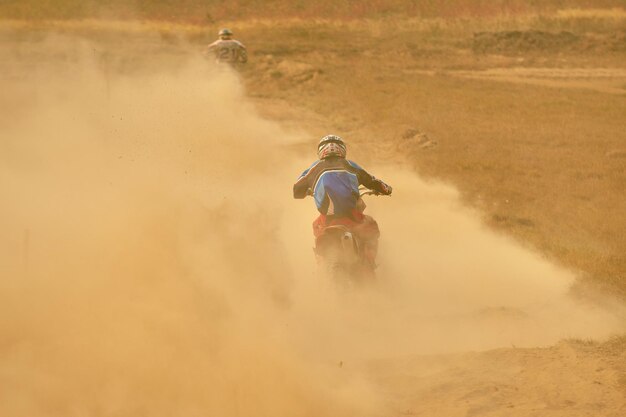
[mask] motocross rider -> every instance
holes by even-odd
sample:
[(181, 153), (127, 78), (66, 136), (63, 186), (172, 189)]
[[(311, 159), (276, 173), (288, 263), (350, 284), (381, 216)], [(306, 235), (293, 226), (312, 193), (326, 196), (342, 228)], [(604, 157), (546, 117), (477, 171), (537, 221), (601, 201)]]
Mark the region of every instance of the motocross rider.
[(246, 63), (248, 59), (246, 47), (240, 42), (234, 39), (233, 38), (233, 33), (230, 29), (224, 28), (218, 32), (219, 39), (207, 46), (204, 56), (211, 56), (215, 57), (217, 63), (224, 63), (233, 64)]
[(371, 175), (354, 162), (346, 159), (346, 146), (341, 137), (334, 135), (327, 135), (320, 140), (317, 152), (319, 159), (301, 174), (293, 188), (294, 198), (301, 199), (309, 195), (313, 196), (320, 215), (313, 223), (313, 233), (316, 238), (323, 234), (325, 227), (335, 225), (343, 225), (348, 227), (361, 241), (363, 253), (366, 260), (374, 267), (380, 231), (376, 222), (371, 216), (362, 214), (365, 207), (359, 193), (359, 185), (363, 185), (369, 189), (384, 195), (391, 195), (392, 187)]

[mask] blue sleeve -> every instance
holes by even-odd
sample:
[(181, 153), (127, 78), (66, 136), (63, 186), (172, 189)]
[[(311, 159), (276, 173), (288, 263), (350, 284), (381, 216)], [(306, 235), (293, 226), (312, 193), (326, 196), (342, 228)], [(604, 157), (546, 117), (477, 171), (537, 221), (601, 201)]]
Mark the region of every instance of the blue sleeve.
[(349, 160), (347, 162), (352, 166), (358, 170), (364, 170), (363, 168), (353, 161)]
[(348, 160), (348, 162), (351, 166), (357, 170), (357, 177), (360, 185), (363, 185), (369, 189), (376, 191), (383, 194), (387, 193), (387, 185), (383, 182), (370, 174), (357, 164), (355, 162)]
[(320, 161), (316, 161), (300, 175), (297, 181), (293, 187), (293, 192), (294, 198), (300, 199), (306, 197), (309, 186), (306, 176), (312, 168), (316, 166)]
[(310, 165), (310, 167), (303, 171), (301, 175), (298, 177), (298, 181), (299, 180), (308, 174), (308, 173), (313, 167), (319, 163), (319, 161), (315, 161), (314, 163)]

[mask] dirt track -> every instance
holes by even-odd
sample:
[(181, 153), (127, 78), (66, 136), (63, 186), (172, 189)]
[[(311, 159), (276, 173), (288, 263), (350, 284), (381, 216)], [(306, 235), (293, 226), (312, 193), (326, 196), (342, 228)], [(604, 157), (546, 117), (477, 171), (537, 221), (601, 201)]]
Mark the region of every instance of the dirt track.
[[(602, 346), (580, 343), (561, 343), (556, 346), (545, 349), (502, 349), (480, 354), (469, 354), (448, 358), (412, 358), (401, 361), (383, 361), (373, 366), (379, 376), (396, 396), (393, 405), (400, 415), (493, 416), (517, 416), (521, 417), (549, 415), (560, 416), (619, 416), (625, 412), (623, 391), (615, 388), (620, 386), (624, 372), (623, 362), (624, 356), (616, 346), (608, 345)], [(425, 369), (424, 374), (411, 374), (409, 369)]]
[[(450, 123), (456, 118), (465, 124), (474, 117), (454, 90), (495, 101), (480, 112), (508, 105), (514, 116), (542, 123), (534, 133), (561, 117), (557, 93), (511, 87), (522, 102), (519, 109), (495, 84), (428, 75), (414, 75), (419, 91), (396, 90), (408, 80), (397, 72), (380, 74), (375, 62), (351, 56), (348, 63), (363, 70), (349, 81), (350, 66), (323, 66), (330, 54), (269, 58), (257, 52), (257, 61), (243, 76), (248, 90), (229, 74), (212, 75), (196, 60), (151, 37), (125, 50), (54, 37), (44, 48), (38, 42), (21, 44), (24, 61), (5, 61), (2, 129), (11, 135), (2, 144), (3, 192), (15, 198), (3, 208), (7, 237), (2, 265), (10, 279), (4, 281), (2, 334), (7, 336), (0, 357), (1, 414), (64, 415), (73, 412), (108, 415), (192, 415), (209, 411), (231, 416), (260, 415), (622, 416), (626, 410), (624, 338), (605, 343), (570, 341), (543, 348), (569, 336), (603, 338), (624, 329), (621, 303), (602, 294), (591, 300), (573, 296), (567, 291), (576, 275), (480, 223), (480, 214), (463, 206), (461, 197), (489, 214), (488, 221), (524, 242), (543, 242), (543, 234), (554, 234), (570, 248), (593, 236), (581, 250), (611, 257), (622, 218), (609, 225), (590, 222), (574, 232), (566, 227), (586, 215), (579, 212), (559, 225), (559, 211), (552, 213), (534, 192), (548, 193), (569, 180), (569, 153), (587, 151), (585, 143), (553, 144), (531, 177), (547, 179), (530, 191), (511, 159), (496, 164), (487, 154), (503, 157), (512, 150), (486, 138), (477, 151), (462, 152), (467, 142), (452, 139), (467, 128)], [(393, 200), (372, 200), (369, 209), (383, 226), (381, 288), (352, 297), (329, 292), (310, 271), (314, 270), (309, 250), (310, 202), (293, 202), (288, 194), (291, 180), (307, 163), (316, 137), (332, 128), (350, 139), (352, 155), (397, 187)], [(572, 127), (599, 130), (600, 155), (617, 142), (603, 142), (624, 123), (617, 119), (624, 98), (572, 91), (572, 98), (589, 97), (589, 106), (568, 116), (567, 121), (589, 110), (607, 110), (603, 125), (586, 126), (591, 117)], [(598, 181), (576, 190), (610, 215), (622, 202), (607, 190), (620, 187), (619, 157), (609, 157), (602, 188), (588, 195)], [(543, 119), (520, 112), (521, 107), (549, 98), (557, 115)], [(418, 171), (459, 183), (462, 195), (447, 185), (424, 181), (412, 174), (411, 158), (416, 158)], [(555, 183), (549, 162), (564, 157), (565, 177)], [(504, 127), (475, 119), (477, 132), (494, 132)], [(257, 253), (259, 242), (267, 242), (266, 252), (241, 261), (241, 253)], [(258, 160), (268, 144), (276, 153)], [(550, 202), (568, 206), (570, 195)], [(513, 143), (536, 147), (531, 138)], [(30, 58), (50, 53), (35, 66)]]

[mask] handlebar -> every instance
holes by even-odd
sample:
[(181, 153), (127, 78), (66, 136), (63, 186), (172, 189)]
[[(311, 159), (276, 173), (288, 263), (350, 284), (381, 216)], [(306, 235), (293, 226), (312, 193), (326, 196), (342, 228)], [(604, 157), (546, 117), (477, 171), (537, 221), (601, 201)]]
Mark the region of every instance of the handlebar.
[[(361, 186), (360, 186), (358, 190), (359, 190), (359, 196), (362, 197), (368, 195), (372, 195), (376, 196), (387, 195), (376, 191), (368, 189), (368, 188)], [(313, 190), (309, 187), (306, 192), (307, 197), (308, 196), (313, 196)]]
[(387, 195), (376, 191), (368, 189), (368, 188), (361, 186), (359, 188), (359, 193), (360, 197), (367, 195), (372, 195), (376, 196)]
[(359, 195), (362, 197), (362, 196), (371, 195), (377, 196), (384, 195), (380, 193), (372, 190), (363, 190), (365, 191), (360, 191)]

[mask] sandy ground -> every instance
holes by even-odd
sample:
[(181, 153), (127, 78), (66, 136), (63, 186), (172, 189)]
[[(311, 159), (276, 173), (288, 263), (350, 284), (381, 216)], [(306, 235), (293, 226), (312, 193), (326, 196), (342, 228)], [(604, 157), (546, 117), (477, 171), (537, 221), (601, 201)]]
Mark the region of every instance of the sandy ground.
[[(381, 383), (395, 397), (391, 405), (398, 415), (493, 416), (620, 416), (625, 410), (623, 385), (624, 371), (624, 351), (617, 346), (608, 344), (603, 346), (571, 342), (562, 342), (553, 347), (541, 349), (501, 349), (479, 354), (475, 353), (448, 357), (414, 357), (401, 360), (379, 362), (372, 366)], [(410, 371), (420, 369), (417, 373)]]
[[(573, 231), (568, 225), (586, 216), (584, 210), (563, 221), (538, 196), (568, 181), (569, 153), (586, 150), (576, 139), (539, 154), (534, 178), (553, 178), (549, 160), (561, 158), (564, 179), (539, 181), (531, 191), (511, 160), (529, 158), (521, 151), (498, 166), (484, 153), (511, 154), (508, 135), (489, 141), (476, 152), (457, 153), (468, 145), (451, 138), (466, 128), (450, 122), (476, 118), (472, 105), (491, 116), (474, 120), (476, 132), (501, 131), (511, 117), (540, 121), (536, 133), (554, 121), (518, 110), (549, 98), (554, 117), (579, 116), (568, 104), (570, 98), (589, 98), (581, 112), (609, 111), (592, 127), (601, 133), (598, 144), (622, 125), (623, 96), (573, 88), (570, 96), (501, 81), (467, 79), (466, 74), (379, 72), (380, 62), (350, 54), (347, 59), (360, 73), (340, 64), (321, 65), (337, 51), (297, 52), (298, 59), (254, 54), (256, 62), (239, 74), (213, 68), (193, 54), (193, 46), (175, 47), (157, 36), (124, 43), (54, 35), (3, 37), (0, 162), (2, 194), (12, 196), (0, 210), (4, 233), (0, 263), (3, 279), (0, 294), (0, 415), (62, 416), (79, 415), (368, 416), (623, 416), (626, 412), (625, 306), (616, 296), (597, 290), (571, 291), (580, 274), (567, 254), (560, 257), (540, 242), (565, 242), (575, 248), (589, 234), (595, 238), (579, 250), (608, 257), (620, 248), (620, 212), (605, 229), (592, 221)], [(331, 129), (347, 137), (351, 156), (394, 186), (394, 197), (368, 200), (368, 209), (382, 227), (379, 283), (348, 293), (317, 273), (310, 249), (310, 222), (315, 214), (311, 201), (292, 201), (290, 184), (311, 161), (317, 138)], [(598, 181), (573, 192), (584, 195), (602, 218), (613, 213), (611, 187), (620, 188), (619, 155), (609, 157), (599, 193), (586, 194)], [(495, 107), (510, 106), (506, 117), (479, 101), (487, 95)], [(524, 70), (522, 78), (546, 77), (540, 70)], [(396, 89), (410, 81), (419, 81), (419, 90)], [(547, 200), (568, 206), (570, 194)], [(409, 106), (415, 103), (413, 119), (405, 119)], [(572, 128), (590, 129), (586, 118)]]
[(545, 87), (579, 89), (588, 89), (602, 93), (606, 93), (622, 95), (626, 93), (626, 70), (615, 68), (533, 68), (518, 67), (520, 68), (497, 68), (481, 70), (453, 70), (442, 72), (422, 70), (407, 71), (408, 73), (412, 72), (434, 76), (438, 75), (448, 75), (481, 80), (498, 81), (505, 83), (518, 83)]

